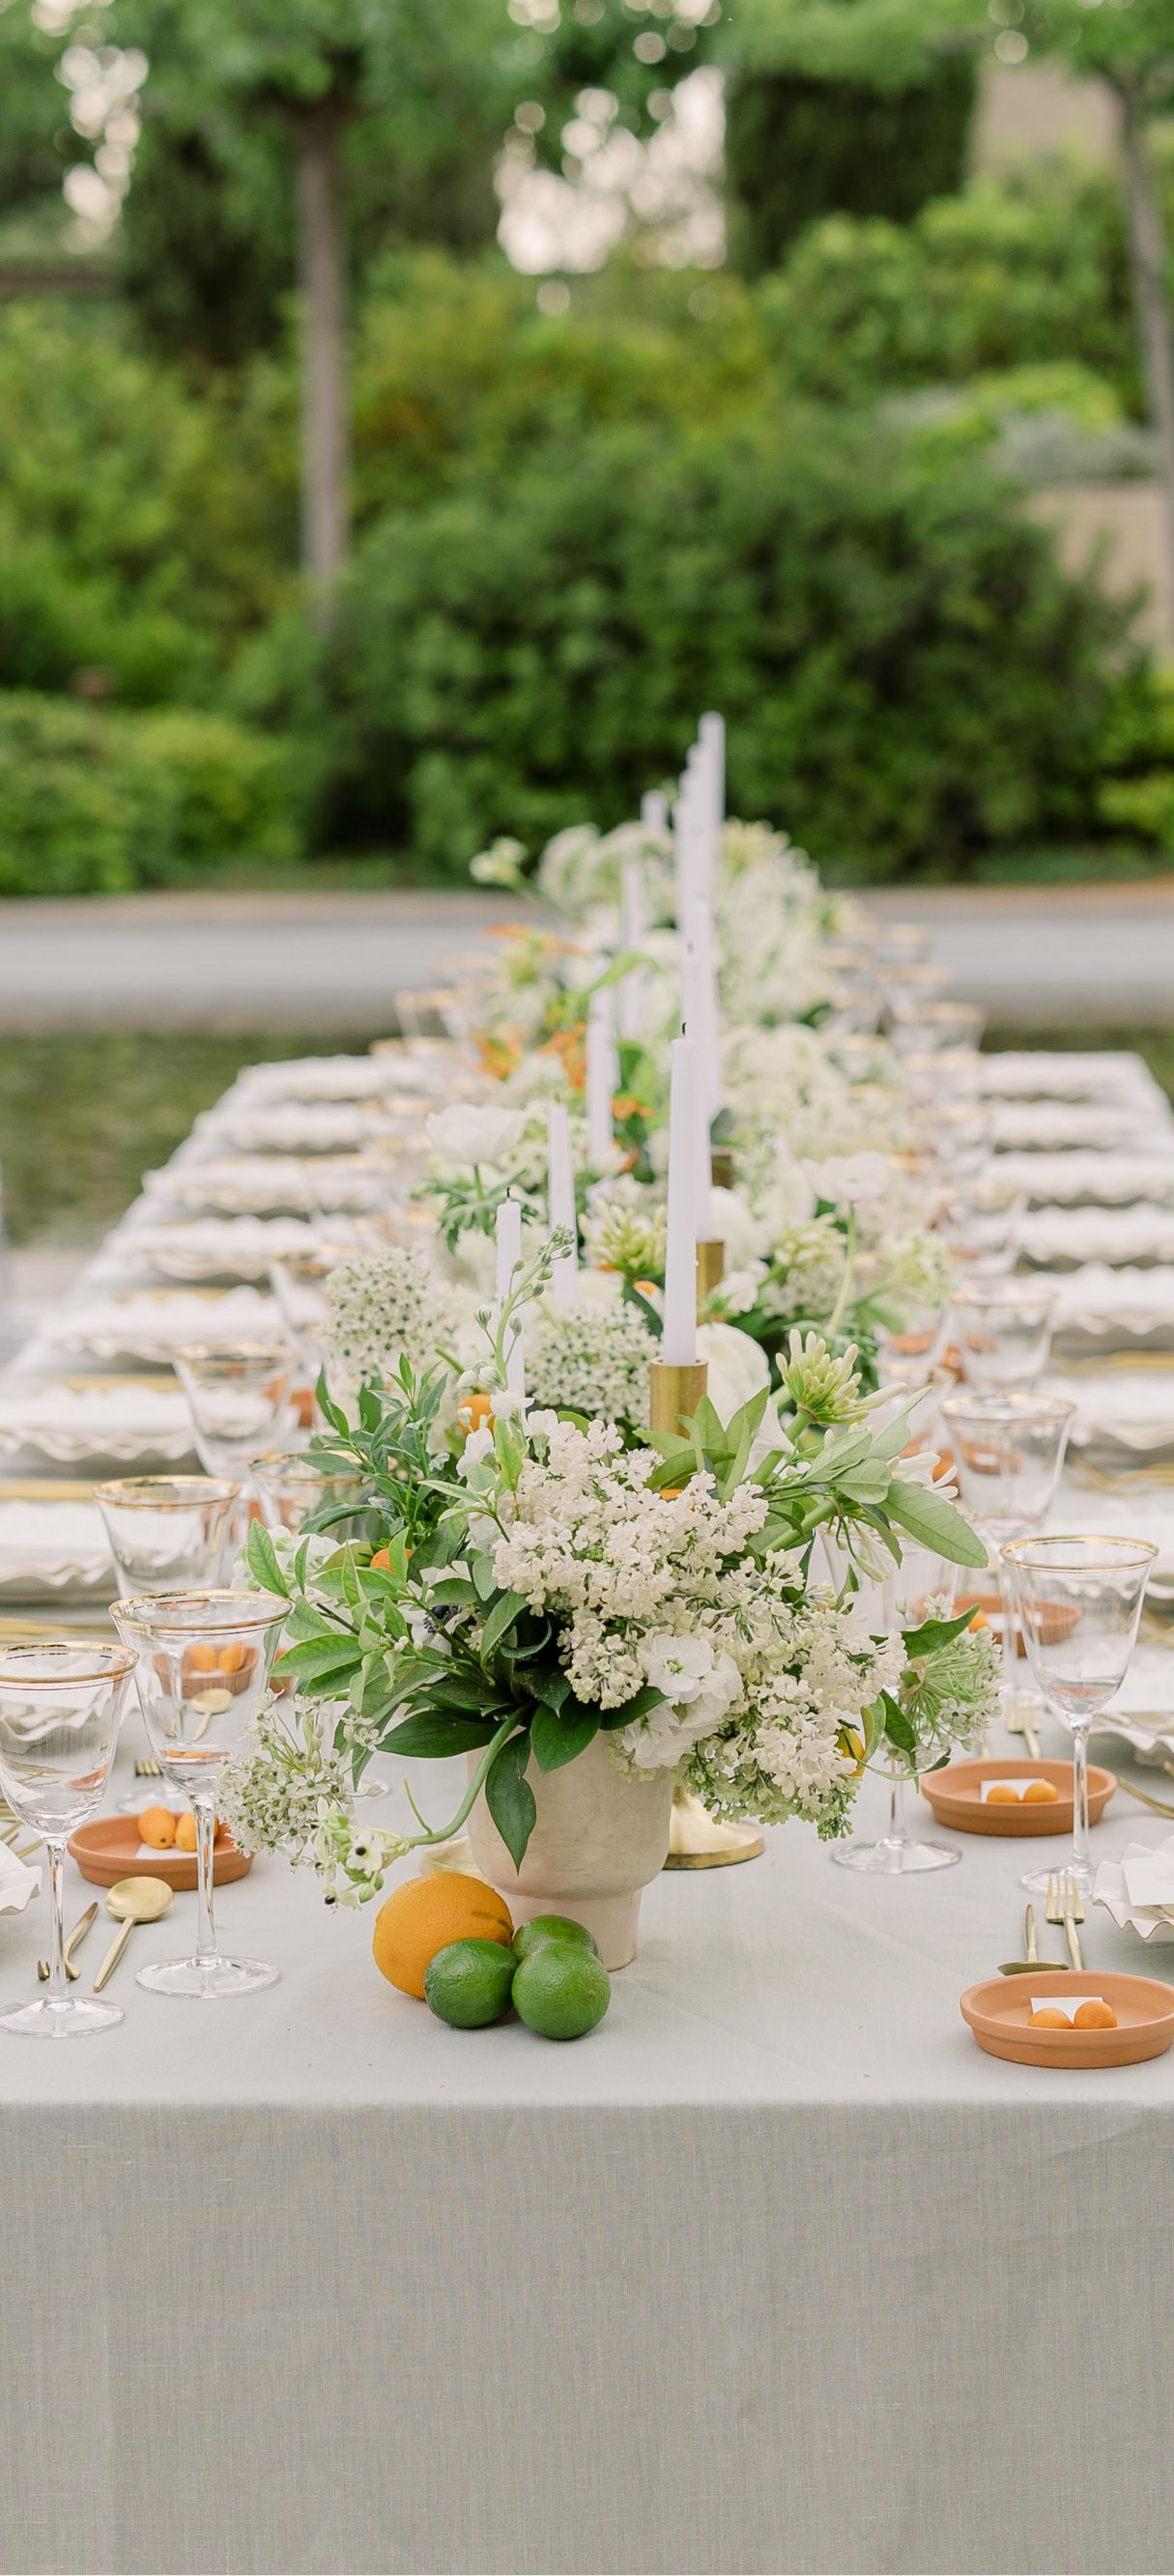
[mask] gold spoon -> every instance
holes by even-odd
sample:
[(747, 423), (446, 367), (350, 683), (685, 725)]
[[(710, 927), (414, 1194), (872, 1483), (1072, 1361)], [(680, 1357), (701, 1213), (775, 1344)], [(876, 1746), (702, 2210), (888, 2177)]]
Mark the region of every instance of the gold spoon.
[(163, 1879), (138, 1875), (124, 1879), (110, 1888), (106, 1898), (106, 1911), (122, 1925), (94, 1980), (93, 1993), (99, 1993), (108, 1981), (121, 1956), (135, 1924), (156, 1921), (169, 1911), (173, 1902), (173, 1890)]
[[(89, 1907), (74, 1927), (64, 1945), (63, 1960), (68, 1981), (76, 1981), (81, 1973), (73, 1963), (73, 1953), (85, 1938), (98, 1913), (98, 1906), (96, 1900)], [(47, 1981), (50, 1975), (50, 1964), (44, 1960), (38, 1960), (38, 1977), (42, 1982)]]

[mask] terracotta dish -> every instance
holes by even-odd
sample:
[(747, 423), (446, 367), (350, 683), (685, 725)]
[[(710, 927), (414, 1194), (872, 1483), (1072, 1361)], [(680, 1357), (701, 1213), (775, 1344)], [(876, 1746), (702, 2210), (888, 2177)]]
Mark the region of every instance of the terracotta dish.
[[(67, 1846), (83, 1877), (96, 1885), (108, 1887), (129, 1875), (157, 1877), (178, 1892), (194, 1891), (197, 1884), (197, 1856), (172, 1849), (141, 1854), (137, 1816), (111, 1814), (101, 1815), (79, 1828)], [(214, 1846), (213, 1876), (216, 1886), (241, 1878), (252, 1869), (252, 1856), (241, 1852), (226, 1829), (220, 1829)]]
[[(1155, 1979), (1117, 1972), (1043, 1971), (1027, 1976), (989, 1979), (970, 1988), (960, 1999), (960, 2009), (979, 2046), (988, 2054), (1030, 2066), (1067, 2069), (1102, 2069), (1141, 2061), (1166, 2053), (1174, 2036), (1174, 1987)], [(1028, 2027), (1032, 1996), (1053, 1996), (1069, 2005), (1081, 1995), (1099, 1995), (1117, 2012), (1117, 2029), (1059, 2030)]]
[[(1071, 1761), (1039, 1760), (1010, 1756), (962, 1760), (921, 1776), (918, 1787), (940, 1823), (958, 1831), (998, 1836), (1035, 1837), (1073, 1832), (1073, 1770)], [(1052, 1783), (1059, 1793), (1054, 1804), (983, 1803), (981, 1791), (982, 1780), (1042, 1777)], [(1100, 1819), (1117, 1786), (1115, 1775), (1100, 1766), (1089, 1764), (1089, 1813), (1092, 1824)]]

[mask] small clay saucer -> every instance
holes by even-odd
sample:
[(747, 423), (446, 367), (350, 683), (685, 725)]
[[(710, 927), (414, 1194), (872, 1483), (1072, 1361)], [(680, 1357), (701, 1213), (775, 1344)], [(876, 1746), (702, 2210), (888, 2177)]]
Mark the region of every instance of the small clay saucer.
[[(939, 1823), (957, 1831), (996, 1836), (1029, 1837), (1071, 1833), (1073, 1824), (1073, 1769), (1071, 1761), (1038, 1760), (1009, 1756), (963, 1760), (920, 1776), (919, 1787)], [(1059, 1792), (1054, 1803), (986, 1803), (980, 1794), (983, 1780), (1047, 1779)], [(1100, 1766), (1089, 1764), (1089, 1816), (1093, 1824), (1100, 1819), (1117, 1786), (1115, 1775)]]
[[(98, 1816), (79, 1828), (67, 1845), (84, 1879), (108, 1888), (129, 1875), (158, 1877), (177, 1892), (193, 1892), (197, 1884), (196, 1854), (170, 1850), (141, 1854), (137, 1817), (109, 1813)], [(225, 1828), (217, 1833), (213, 1856), (214, 1885), (240, 1879), (252, 1869), (252, 1855), (241, 1852)]]
[[(1120, 1972), (1042, 1970), (1029, 1976), (996, 1977), (971, 1987), (960, 1999), (960, 2010), (984, 2052), (1025, 2065), (1067, 2069), (1103, 2069), (1153, 2058), (1169, 2050), (1174, 2033), (1174, 1987), (1162, 1981)], [(1083, 1995), (1099, 1995), (1118, 2015), (1118, 2028), (1085, 2030), (1030, 2027), (1031, 1995), (1056, 1998), (1067, 2006)]]

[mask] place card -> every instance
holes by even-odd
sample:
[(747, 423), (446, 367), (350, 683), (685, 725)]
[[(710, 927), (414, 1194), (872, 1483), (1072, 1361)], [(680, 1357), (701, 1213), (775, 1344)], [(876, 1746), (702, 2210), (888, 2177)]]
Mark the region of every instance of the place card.
[(1145, 1857), (1127, 1857), (1121, 1865), (1129, 1907), (1159, 1908), (1174, 1904), (1174, 1856), (1155, 1852)]

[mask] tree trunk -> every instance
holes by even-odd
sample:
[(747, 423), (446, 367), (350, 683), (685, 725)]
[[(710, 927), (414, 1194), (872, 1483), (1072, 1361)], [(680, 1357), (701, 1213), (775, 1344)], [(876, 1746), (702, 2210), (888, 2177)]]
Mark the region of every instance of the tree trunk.
[(299, 116), (296, 127), (298, 167), (299, 267), (302, 303), (301, 412), (302, 562), (313, 586), (315, 614), (324, 625), (331, 614), (331, 594), (346, 557), (349, 529), (349, 410), (345, 305), (346, 279), (339, 144), (345, 117), (329, 100)]
[(1136, 88), (1124, 81), (1117, 84), (1121, 110), (1124, 175), (1129, 243), (1138, 334), (1141, 348), (1149, 418), (1158, 449), (1158, 472), (1164, 491), (1169, 576), (1174, 600), (1174, 329), (1167, 289), (1167, 250), (1162, 213), (1154, 182)]

